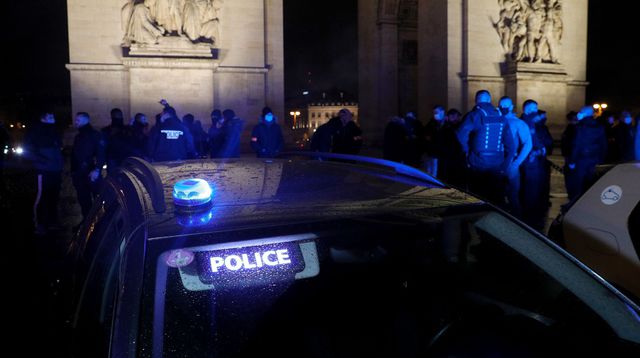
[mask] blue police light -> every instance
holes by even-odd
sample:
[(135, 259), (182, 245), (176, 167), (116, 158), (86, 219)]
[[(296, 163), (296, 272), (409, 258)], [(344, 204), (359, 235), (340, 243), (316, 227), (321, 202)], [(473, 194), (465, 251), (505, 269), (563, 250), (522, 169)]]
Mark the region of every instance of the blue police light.
[(193, 178), (195, 179), (187, 179), (174, 184), (173, 193), (174, 205), (185, 208), (197, 208), (208, 204), (212, 201), (213, 191), (210, 185), (205, 180)]

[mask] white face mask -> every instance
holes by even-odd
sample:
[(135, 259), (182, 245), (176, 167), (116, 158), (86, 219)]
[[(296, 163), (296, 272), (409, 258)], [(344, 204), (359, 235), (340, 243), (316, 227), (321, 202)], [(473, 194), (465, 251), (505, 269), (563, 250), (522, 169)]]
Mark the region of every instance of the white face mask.
[(624, 123), (628, 125), (630, 125), (632, 122), (632, 118), (630, 117), (625, 117), (624, 119)]
[(578, 112), (580, 113), (577, 113), (576, 117), (578, 121), (582, 120), (584, 118), (584, 114), (582, 112)]
[(274, 117), (272, 113), (268, 113), (264, 116), (264, 120), (267, 122), (272, 122)]

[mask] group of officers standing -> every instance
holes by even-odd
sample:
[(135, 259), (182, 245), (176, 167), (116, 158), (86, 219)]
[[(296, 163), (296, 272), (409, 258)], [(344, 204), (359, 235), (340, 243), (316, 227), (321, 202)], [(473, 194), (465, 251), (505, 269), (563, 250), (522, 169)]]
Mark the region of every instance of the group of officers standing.
[[(70, 153), (70, 175), (76, 191), (83, 218), (88, 214), (100, 184), (105, 166), (107, 175), (115, 175), (122, 162), (132, 155), (151, 161), (168, 161), (210, 157), (215, 158), (232, 158), (240, 156), (241, 134), (245, 123), (230, 109), (220, 110), (214, 109), (211, 114), (211, 127), (206, 133), (199, 122), (189, 113), (180, 120), (175, 109), (162, 99), (163, 110), (156, 117), (156, 125), (150, 126), (145, 114), (139, 113), (126, 126), (123, 113), (118, 107), (111, 110), (111, 124), (99, 130), (93, 127), (89, 113), (80, 112), (75, 115), (73, 123), (77, 130)], [(25, 136), (25, 157), (31, 161), (37, 176), (37, 193), (33, 211), (36, 235), (60, 228), (57, 213), (64, 164), (62, 135), (55, 125), (56, 121), (53, 112), (45, 110), (39, 114), (38, 119)], [(250, 145), (258, 157), (274, 157), (282, 150), (284, 143), (282, 131), (270, 107), (265, 107), (257, 124), (253, 128)]]
[[(539, 109), (536, 100), (528, 99), (522, 105), (522, 112), (520, 116), (515, 115), (513, 100), (507, 96), (500, 98), (498, 107), (493, 106), (490, 91), (481, 90), (476, 93), (474, 108), (464, 116), (456, 109), (445, 110), (443, 106), (434, 106), (432, 119), (425, 125), (421, 124), (411, 112), (403, 117), (392, 117), (385, 130), (384, 158), (423, 168), (429, 173), (452, 185), (466, 189), (506, 209), (536, 229), (543, 231), (549, 206), (551, 163), (548, 159), (554, 149), (554, 142), (546, 124), (546, 112)], [(565, 160), (564, 174), (569, 200), (573, 201), (587, 189), (594, 179), (596, 166), (604, 162), (608, 152), (605, 126), (594, 118), (594, 108), (585, 105), (579, 112), (571, 112), (572, 119), (563, 136), (562, 149)]]
[[(521, 116), (516, 116), (511, 98), (502, 96), (497, 107), (493, 107), (490, 91), (482, 90), (476, 93), (474, 108), (463, 116), (459, 110), (435, 106), (432, 119), (424, 126), (411, 111), (403, 117), (393, 117), (386, 126), (384, 137), (384, 158), (420, 168), (450, 184), (470, 191), (508, 210), (539, 231), (544, 229), (549, 202), (550, 182), (550, 162), (547, 157), (553, 152), (553, 141), (546, 124), (546, 112), (539, 110), (537, 101), (529, 99), (523, 103)], [(245, 123), (231, 109), (211, 111), (211, 128), (206, 132), (192, 114), (186, 114), (181, 121), (174, 108), (162, 99), (163, 110), (156, 117), (156, 125), (150, 126), (144, 113), (137, 113), (129, 125), (125, 125), (123, 112), (116, 108), (111, 111), (111, 124), (100, 131), (91, 126), (89, 113), (78, 112), (73, 122), (77, 130), (71, 151), (71, 176), (84, 219), (90, 209), (106, 165), (108, 175), (114, 175), (124, 159), (134, 155), (152, 161), (165, 161), (198, 158), (231, 158), (240, 156), (241, 134)], [(628, 154), (629, 143), (638, 139), (627, 112), (620, 121), (608, 126), (594, 117), (594, 108), (587, 106), (568, 115), (569, 124), (562, 137), (562, 153), (565, 158), (564, 174), (569, 200), (574, 201), (593, 182), (596, 166), (606, 161), (612, 153), (619, 153), (620, 160), (638, 159), (632, 145), (632, 153)], [(63, 171), (62, 139), (55, 125), (55, 116), (49, 111), (42, 111), (37, 122), (25, 136), (25, 156), (32, 161), (37, 174), (38, 192), (34, 206), (35, 233), (46, 233), (48, 229), (58, 227), (57, 206)], [(362, 132), (348, 109), (342, 109), (335, 118), (317, 128), (310, 142), (312, 151), (358, 154), (362, 146)], [(277, 156), (284, 146), (282, 130), (270, 108), (264, 107), (257, 125), (253, 127), (250, 144), (257, 156), (268, 158)]]

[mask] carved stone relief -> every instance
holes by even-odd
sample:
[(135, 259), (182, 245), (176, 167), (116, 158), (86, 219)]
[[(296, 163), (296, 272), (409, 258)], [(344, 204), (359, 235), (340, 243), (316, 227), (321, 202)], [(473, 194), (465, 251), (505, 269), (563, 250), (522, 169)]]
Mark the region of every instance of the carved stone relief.
[(558, 63), (558, 48), (562, 39), (563, 32), (562, 9), (561, 0), (498, 0), (500, 11), (499, 19), (493, 25), (497, 32), (506, 55), (508, 59), (518, 62), (553, 63)]
[(144, 45), (150, 45), (159, 44), (164, 37), (185, 38), (195, 44), (210, 44), (212, 48), (220, 42), (220, 20), (219, 13), (223, 4), (223, 0), (128, 0), (122, 8), (122, 25), (124, 33), (123, 46), (129, 46), (133, 44)]

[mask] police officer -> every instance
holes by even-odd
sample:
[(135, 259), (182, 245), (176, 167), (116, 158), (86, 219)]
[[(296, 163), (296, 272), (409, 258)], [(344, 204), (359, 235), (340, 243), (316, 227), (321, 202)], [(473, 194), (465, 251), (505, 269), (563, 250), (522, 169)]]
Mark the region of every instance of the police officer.
[(59, 199), (63, 166), (62, 145), (62, 138), (55, 126), (55, 118), (52, 112), (45, 112), (40, 115), (39, 121), (30, 129), (25, 138), (26, 157), (31, 160), (36, 171), (37, 177), (37, 193), (34, 205), (34, 215), (35, 233), (41, 235), (46, 234), (47, 230), (58, 227), (57, 207)]
[(521, 183), (520, 168), (522, 164), (528, 156), (532, 148), (532, 138), (529, 126), (514, 114), (513, 109), (513, 102), (510, 97), (505, 96), (500, 99), (499, 108), (501, 112), (508, 122), (512, 137), (513, 137), (516, 149), (516, 156), (507, 173), (508, 184), (507, 185), (507, 193), (508, 207), (512, 214), (519, 217), (522, 213), (522, 209), (520, 201), (520, 193)]
[(594, 109), (590, 106), (585, 106), (577, 113), (578, 124), (576, 128), (576, 135), (573, 143), (569, 160), (568, 169), (572, 172), (571, 175), (575, 175), (575, 181), (571, 184), (576, 186), (568, 189), (569, 199), (571, 201), (576, 199), (591, 185), (595, 175), (595, 167), (604, 162), (607, 151), (607, 139), (604, 126), (594, 118)]
[(124, 126), (124, 115), (121, 109), (115, 108), (110, 111), (111, 124), (101, 130), (106, 144), (106, 155), (107, 171), (108, 175), (115, 175), (122, 161), (128, 157), (134, 155), (135, 151), (133, 144), (132, 133), (131, 128)]
[(193, 138), (187, 127), (181, 123), (177, 116), (175, 109), (169, 106), (165, 106), (160, 117), (160, 124), (153, 129), (150, 135), (149, 144), (149, 155), (152, 161), (166, 161), (190, 159), (195, 157), (195, 151), (193, 142)]
[(221, 137), (222, 137), (222, 142), (217, 157), (222, 158), (236, 158), (240, 157), (240, 138), (244, 125), (244, 121), (238, 117), (232, 109), (225, 109), (222, 113), (224, 120)]
[(530, 99), (524, 102), (522, 119), (527, 125), (531, 133), (532, 141), (532, 147), (531, 151), (521, 166), (521, 177), (522, 193), (521, 197), (523, 210), (523, 220), (532, 227), (540, 231), (544, 229), (546, 214), (549, 204), (549, 188), (550, 174), (547, 156), (550, 155), (553, 147), (553, 140), (546, 126), (546, 117), (544, 112), (538, 110), (538, 105), (536, 101)]
[(353, 114), (347, 109), (343, 108), (338, 113), (342, 125), (338, 128), (333, 137), (332, 152), (344, 154), (358, 154), (361, 148), (363, 140), (362, 137), (362, 131), (353, 119)]
[(106, 158), (106, 143), (101, 133), (92, 127), (89, 114), (85, 112), (78, 112), (75, 117), (74, 124), (78, 131), (74, 139), (71, 158), (71, 173), (73, 184), (76, 190), (78, 201), (81, 207), (82, 215), (85, 219), (92, 205), (94, 195), (97, 193), (98, 185), (102, 176), (102, 167), (104, 166)]
[(265, 107), (262, 111), (262, 115), (258, 124), (253, 128), (251, 140), (251, 147), (256, 153), (257, 157), (262, 158), (272, 158), (278, 155), (282, 148), (284, 143), (281, 127), (276, 123), (276, 118), (269, 107)]
[(209, 148), (211, 158), (219, 158), (221, 154), (221, 150), (224, 140), (224, 117), (222, 116), (222, 112), (218, 109), (214, 109), (211, 113), (211, 120), (212, 124), (208, 132), (208, 136)]
[(486, 90), (479, 90), (475, 97), (476, 105), (473, 110), (466, 115), (458, 131), (458, 138), (465, 154), (470, 171), (469, 187), (471, 191), (485, 197), (489, 201), (499, 205), (505, 205), (506, 174), (512, 162), (516, 152), (514, 142), (507, 122), (498, 109), (492, 106), (490, 92)]

